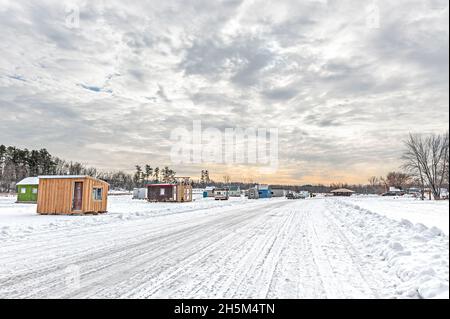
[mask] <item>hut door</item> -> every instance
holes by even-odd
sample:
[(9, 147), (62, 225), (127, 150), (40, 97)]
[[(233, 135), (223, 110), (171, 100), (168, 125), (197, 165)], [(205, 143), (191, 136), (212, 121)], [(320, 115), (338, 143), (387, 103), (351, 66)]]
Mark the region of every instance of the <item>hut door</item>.
[(74, 190), (73, 205), (73, 210), (78, 211), (82, 210), (82, 206), (83, 188), (83, 183), (81, 182), (75, 182)]

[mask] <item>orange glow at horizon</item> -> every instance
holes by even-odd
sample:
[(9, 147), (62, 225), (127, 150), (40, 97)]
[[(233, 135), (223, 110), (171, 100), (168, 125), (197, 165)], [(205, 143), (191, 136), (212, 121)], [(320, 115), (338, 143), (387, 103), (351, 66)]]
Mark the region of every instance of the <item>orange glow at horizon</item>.
[[(310, 184), (315, 185), (319, 184), (328, 185), (333, 183), (360, 184), (368, 184), (368, 179), (372, 176), (383, 176), (391, 169), (371, 167), (373, 168), (358, 168), (354, 167), (347, 170), (330, 169), (314, 170), (308, 172), (302, 175), (302, 168), (278, 169), (274, 174), (261, 174), (258, 167), (238, 166), (232, 166), (210, 165), (204, 168), (209, 170), (211, 180), (218, 182), (224, 182), (226, 175), (231, 182), (258, 183), (277, 185), (303, 185)], [(197, 175), (192, 177), (197, 180)], [(295, 175), (301, 175), (298, 177)]]

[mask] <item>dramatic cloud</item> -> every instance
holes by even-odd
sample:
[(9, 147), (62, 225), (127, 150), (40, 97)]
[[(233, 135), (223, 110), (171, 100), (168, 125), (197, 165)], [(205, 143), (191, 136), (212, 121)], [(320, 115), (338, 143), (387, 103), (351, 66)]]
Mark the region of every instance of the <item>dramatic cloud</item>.
[(202, 120), (203, 126), (223, 130), (230, 127), (279, 129), (279, 172), (260, 177), (256, 167), (249, 165), (177, 165), (176, 170), (183, 174), (199, 175), (200, 168), (209, 168), (218, 179), (224, 174), (256, 181), (307, 183), (336, 181), (363, 182), (371, 175), (380, 175), (399, 166), (403, 138), (410, 132), (442, 132), (448, 128), (449, 18), (448, 0), (360, 1), (315, 0), (265, 1), (254, 0), (190, 1), (59, 1), (0, 1), (0, 143), (31, 148), (47, 147), (52, 154), (105, 169), (131, 170), (135, 164), (170, 165), (171, 131), (182, 126), (191, 130), (193, 121)]

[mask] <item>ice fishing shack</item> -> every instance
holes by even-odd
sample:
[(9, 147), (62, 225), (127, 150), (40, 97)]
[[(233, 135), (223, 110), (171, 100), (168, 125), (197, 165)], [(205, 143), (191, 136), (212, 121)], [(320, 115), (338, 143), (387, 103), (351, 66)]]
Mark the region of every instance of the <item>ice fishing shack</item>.
[(147, 190), (148, 201), (153, 202), (191, 202), (193, 192), (192, 188), (192, 184), (189, 177), (175, 177), (171, 182), (147, 184), (148, 192)]
[(107, 196), (109, 188), (109, 184), (104, 181), (88, 176), (39, 176), (39, 182), (37, 208), (37, 213), (43, 215), (71, 215), (94, 214), (107, 213)]
[(37, 201), (38, 192), (39, 178), (37, 177), (27, 177), (16, 184), (17, 190), (17, 203), (26, 203), (35, 204)]

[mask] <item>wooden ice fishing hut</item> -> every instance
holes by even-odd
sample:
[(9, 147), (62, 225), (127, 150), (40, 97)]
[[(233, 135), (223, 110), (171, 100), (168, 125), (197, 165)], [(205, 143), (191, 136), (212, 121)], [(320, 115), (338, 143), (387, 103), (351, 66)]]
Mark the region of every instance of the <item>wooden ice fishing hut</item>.
[(109, 184), (105, 182), (89, 176), (40, 176), (39, 181), (37, 209), (38, 214), (45, 215), (69, 215), (92, 214), (98, 214), (107, 212), (107, 196), (109, 188)]
[(175, 177), (173, 182), (167, 183), (161, 183), (149, 184), (147, 185), (148, 191), (148, 201), (153, 202), (192, 202), (192, 185), (189, 177)]

